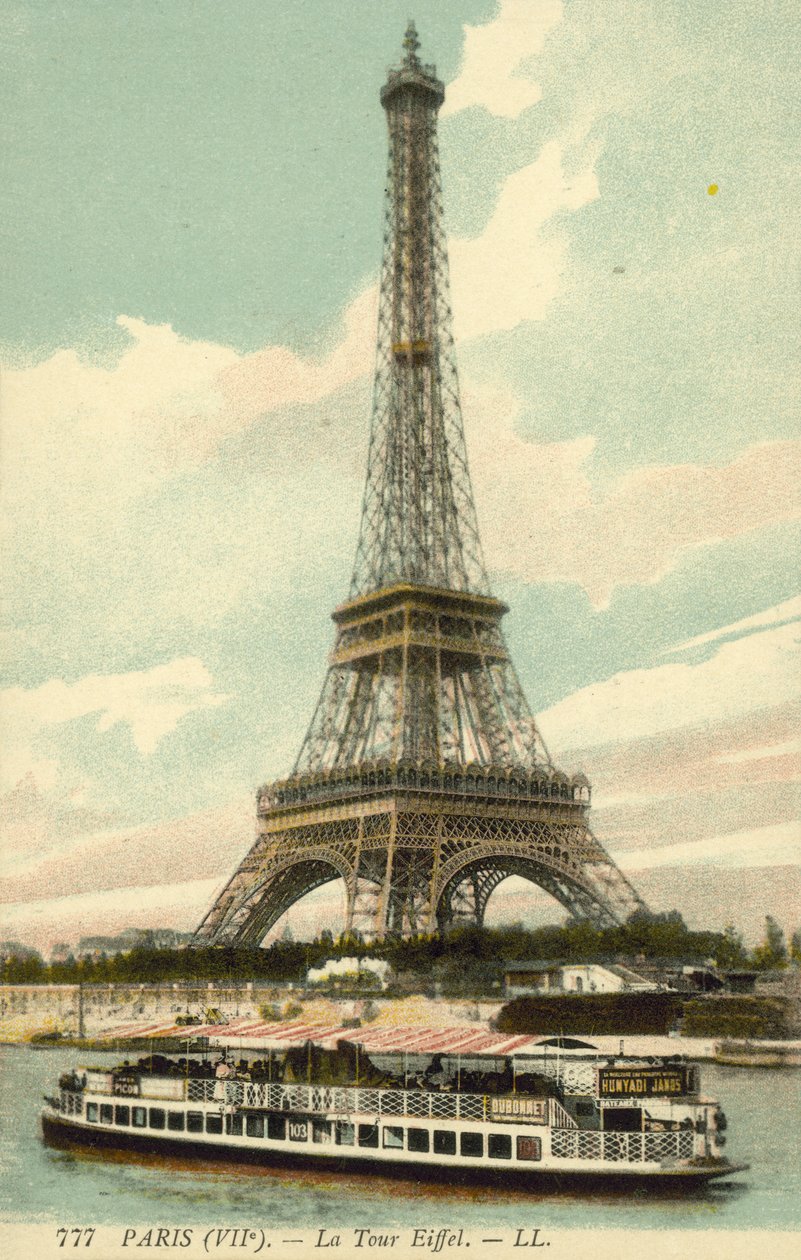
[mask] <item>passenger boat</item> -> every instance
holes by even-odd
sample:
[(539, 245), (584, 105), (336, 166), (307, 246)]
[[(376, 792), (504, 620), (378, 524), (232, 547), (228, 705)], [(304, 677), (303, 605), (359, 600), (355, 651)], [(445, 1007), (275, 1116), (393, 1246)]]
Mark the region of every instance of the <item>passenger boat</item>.
[[(588, 1042), (505, 1035), (481, 1029), (330, 1028), (307, 1024), (239, 1024), (191, 1029), (195, 1043), (180, 1058), (152, 1052), (112, 1068), (84, 1067), (60, 1077), (58, 1095), (48, 1098), (42, 1119), (45, 1139), (51, 1144), (126, 1147), (142, 1151), (405, 1173), (416, 1178), (432, 1175), (456, 1181), (488, 1177), (534, 1185), (545, 1179), (573, 1182), (576, 1178), (688, 1184), (729, 1176), (748, 1167), (724, 1157), (726, 1119), (717, 1102), (701, 1095), (698, 1068), (679, 1055), (646, 1058), (611, 1054)], [(184, 1034), (187, 1029), (132, 1030), (140, 1038)]]

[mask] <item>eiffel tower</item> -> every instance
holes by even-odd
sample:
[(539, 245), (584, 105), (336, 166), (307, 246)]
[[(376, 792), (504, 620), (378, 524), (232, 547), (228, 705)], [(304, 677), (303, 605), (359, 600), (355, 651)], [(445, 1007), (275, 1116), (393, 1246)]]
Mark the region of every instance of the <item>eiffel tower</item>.
[(195, 944), (257, 945), (286, 910), (315, 888), (341, 877), (346, 891), (345, 929), (368, 939), (433, 932), (461, 922), (481, 924), (492, 891), (511, 874), (523, 877), (549, 892), (574, 916), (609, 926), (646, 907), (587, 826), (591, 786), (581, 774), (570, 778), (554, 766), (536, 727), (504, 641), (500, 620), (509, 609), (489, 591), (468, 470), (454, 352), (436, 120), (445, 92), (433, 66), (420, 63), (415, 26), (409, 23), (401, 67), (390, 70), (380, 98), (388, 121), (389, 153), (371, 433), (361, 526), (349, 598), (332, 613), (337, 633), (323, 690), (290, 777), (261, 788), (257, 796), (258, 838), (197, 929)]

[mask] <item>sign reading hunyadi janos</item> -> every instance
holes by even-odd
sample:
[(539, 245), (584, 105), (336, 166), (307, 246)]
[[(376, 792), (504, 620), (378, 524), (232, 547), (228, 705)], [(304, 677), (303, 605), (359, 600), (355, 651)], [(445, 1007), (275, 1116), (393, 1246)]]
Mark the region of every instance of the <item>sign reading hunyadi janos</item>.
[(680, 1096), (694, 1093), (697, 1089), (697, 1069), (688, 1065), (678, 1065), (674, 1067), (620, 1067), (598, 1068), (598, 1096), (602, 1098), (613, 1097), (633, 1097)]

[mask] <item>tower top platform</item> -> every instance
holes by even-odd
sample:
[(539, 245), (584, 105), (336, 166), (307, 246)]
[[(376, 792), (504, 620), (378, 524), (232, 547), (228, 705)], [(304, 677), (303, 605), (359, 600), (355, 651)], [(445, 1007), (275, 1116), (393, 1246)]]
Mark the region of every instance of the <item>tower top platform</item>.
[(403, 42), (405, 54), (401, 67), (389, 67), (388, 72), (387, 83), (382, 87), (380, 95), (381, 103), (386, 109), (398, 94), (404, 91), (417, 94), (421, 93), (433, 96), (435, 108), (439, 108), (445, 97), (444, 85), (436, 76), (436, 66), (432, 64), (422, 64), (417, 54), (419, 45), (415, 24), (410, 21)]

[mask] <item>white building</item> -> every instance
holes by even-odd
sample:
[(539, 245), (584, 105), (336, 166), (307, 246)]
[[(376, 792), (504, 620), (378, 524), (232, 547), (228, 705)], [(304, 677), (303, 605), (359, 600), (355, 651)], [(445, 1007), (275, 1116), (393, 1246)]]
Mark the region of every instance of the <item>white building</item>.
[(590, 963), (582, 964), (562, 964), (550, 962), (508, 963), (504, 976), (505, 994), (510, 997), (514, 997), (537, 993), (609, 993), (658, 991), (662, 986), (639, 975), (623, 965)]

